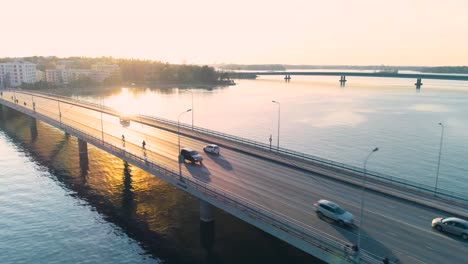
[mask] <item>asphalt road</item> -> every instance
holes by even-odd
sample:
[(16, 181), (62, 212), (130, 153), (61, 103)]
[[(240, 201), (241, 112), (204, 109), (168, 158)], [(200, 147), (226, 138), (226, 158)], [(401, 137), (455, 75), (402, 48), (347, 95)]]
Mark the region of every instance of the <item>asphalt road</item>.
[[(194, 178), (241, 197), (259, 206), (267, 208), (276, 214), (338, 239), (345, 241), (350, 244), (355, 244), (357, 240), (357, 231), (361, 229), (361, 248), (379, 256), (386, 256), (393, 260), (397, 259), (402, 263), (468, 263), (468, 242), (458, 237), (437, 232), (430, 227), (433, 218), (447, 215), (438, 210), (422, 206), (396, 198), (369, 191), (365, 192), (363, 225), (359, 215), (361, 188), (333, 180), (323, 176), (284, 166), (280, 164), (233, 150), (222, 148), (219, 156), (203, 153), (203, 146), (212, 142), (204, 142), (181, 136), (181, 147), (189, 147), (201, 153), (204, 158), (202, 165), (182, 163), (182, 172), (184, 176)], [(61, 122), (101, 138), (104, 127), (104, 140), (138, 155), (143, 155), (177, 172), (178, 141), (177, 134), (132, 121), (129, 127), (120, 126), (118, 117), (103, 114), (101, 123), (101, 114), (91, 110), (60, 102)], [(341, 227), (327, 219), (320, 219), (313, 210), (313, 202), (320, 199), (326, 199), (336, 202), (355, 216), (355, 222), (359, 227), (351, 228)], [(59, 120), (57, 101), (38, 97), (34, 97), (37, 112)], [(32, 96), (15, 93), (20, 105), (32, 108)], [(11, 100), (12, 92), (4, 92), (3, 98)], [(145, 139), (147, 149), (143, 151), (141, 144)], [(125, 144), (120, 138), (125, 134)]]

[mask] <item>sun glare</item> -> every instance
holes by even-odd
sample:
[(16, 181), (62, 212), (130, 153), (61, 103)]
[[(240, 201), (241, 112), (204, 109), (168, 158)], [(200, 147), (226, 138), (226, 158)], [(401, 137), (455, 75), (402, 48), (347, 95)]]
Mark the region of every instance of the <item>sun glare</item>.
[(136, 101), (136, 99), (132, 93), (130, 93), (128, 88), (122, 88), (120, 94), (108, 99), (110, 104), (121, 113), (121, 116), (128, 117), (128, 116), (137, 115), (139, 112), (139, 105)]

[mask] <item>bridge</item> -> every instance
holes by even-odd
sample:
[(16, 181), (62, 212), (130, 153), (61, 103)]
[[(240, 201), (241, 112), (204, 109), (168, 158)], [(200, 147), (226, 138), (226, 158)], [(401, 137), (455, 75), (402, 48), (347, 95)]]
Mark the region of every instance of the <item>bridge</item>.
[[(87, 102), (60, 96), (35, 92), (5, 90), (0, 93), (1, 112), (5, 106), (32, 117), (31, 125), (33, 130), (37, 119), (78, 138), (80, 166), (87, 167), (87, 144), (91, 144), (154, 175), (200, 199), (200, 222), (208, 228), (213, 226), (213, 205), (328, 263), (381, 263), (384, 257), (388, 257), (391, 263), (464, 263), (468, 252), (467, 241), (432, 230), (431, 221), (434, 217), (454, 215), (468, 219), (468, 193), (459, 194), (382, 174), (343, 164), (282, 148), (270, 149), (269, 145), (205, 129), (151, 116), (141, 115), (129, 117), (130, 123), (119, 121), (120, 114), (118, 110)], [(337, 202), (354, 214), (357, 227), (351, 228), (340, 226), (327, 219), (320, 219), (313, 210), (313, 202), (319, 199), (327, 199)], [(181, 146), (191, 147), (203, 154), (202, 147), (209, 143), (219, 144), (222, 148), (220, 156), (204, 155), (203, 165), (180, 163), (178, 159), (179, 135)], [(350, 248), (358, 242), (358, 233), (362, 240), (357, 251)], [(145, 149), (141, 146), (143, 138), (146, 143)], [(361, 201), (365, 201), (365, 208), (361, 206)], [(364, 208), (362, 219), (359, 213)]]
[(334, 72), (322, 71), (312, 71), (308, 72), (296, 71), (263, 71), (261, 72), (229, 72), (230, 78), (245, 78), (254, 79), (260, 75), (276, 75), (285, 76), (285, 80), (288, 81), (292, 78), (290, 77), (295, 75), (304, 76), (339, 76), (340, 78), (338, 81), (344, 86), (347, 76), (362, 77), (396, 78), (416, 79), (416, 83), (414, 83), (418, 89), (423, 85), (422, 80), (425, 79), (446, 80), (463, 81), (468, 81), (468, 75), (444, 74), (436, 74), (414, 73), (381, 72), (354, 72), (338, 71)]

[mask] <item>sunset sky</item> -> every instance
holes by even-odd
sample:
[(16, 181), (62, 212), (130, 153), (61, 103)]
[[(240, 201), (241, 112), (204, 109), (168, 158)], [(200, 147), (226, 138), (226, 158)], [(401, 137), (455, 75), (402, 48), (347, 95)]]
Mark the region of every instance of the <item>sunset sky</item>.
[(218, 63), (264, 64), (379, 65), (468, 65), (468, 0), (463, 0), (386, 0), (291, 0), (287, 1), (245, 0), (228, 1), (218, 0), (134, 0), (130, 1), (112, 0), (85, 0), (75, 1), (53, 0), (18, 0), (12, 1), (0, 0), (1, 16), (0, 57), (43, 56), (105, 56), (152, 59), (176, 63), (205, 64)]

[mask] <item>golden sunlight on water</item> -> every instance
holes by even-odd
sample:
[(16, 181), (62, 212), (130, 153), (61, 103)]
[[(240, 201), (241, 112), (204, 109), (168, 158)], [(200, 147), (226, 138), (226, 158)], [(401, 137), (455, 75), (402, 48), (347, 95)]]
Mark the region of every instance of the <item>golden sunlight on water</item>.
[(129, 92), (129, 88), (122, 88), (118, 94), (106, 98), (106, 102), (114, 106), (121, 112), (122, 116), (129, 116), (138, 114), (140, 109), (140, 105), (135, 103), (134, 104), (137, 95)]

